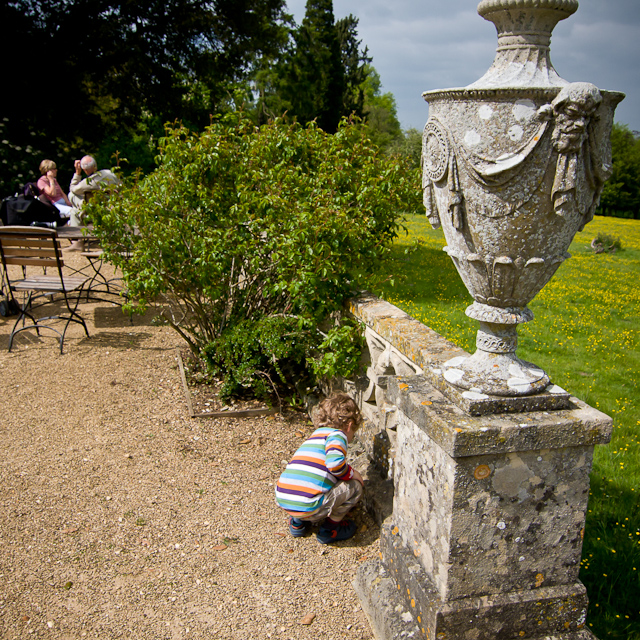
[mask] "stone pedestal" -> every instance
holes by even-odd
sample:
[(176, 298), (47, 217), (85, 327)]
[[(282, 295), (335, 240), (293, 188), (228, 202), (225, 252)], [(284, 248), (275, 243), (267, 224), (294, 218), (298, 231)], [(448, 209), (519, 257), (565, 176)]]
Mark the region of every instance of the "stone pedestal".
[(481, 0), (477, 12), (497, 26), (498, 46), (492, 67), (480, 80), (466, 87), (425, 92), (430, 114), (422, 136), (423, 201), (432, 226), (442, 226), (449, 254), (474, 301), (465, 313), (480, 323), (474, 356), (463, 352), (390, 305), (370, 298), (352, 301), (351, 313), (365, 324), (371, 362), (364, 382), (351, 388), (370, 424), (363, 430), (364, 446), (378, 468), (394, 479), (393, 512), (382, 527), (381, 558), (361, 568), (355, 584), (378, 637), (471, 640), (564, 640), (593, 637), (584, 627), (588, 599), (578, 577), (594, 445), (610, 440), (611, 420), (551, 383), (548, 373), (516, 356), (518, 325), (534, 319), (528, 305), (566, 259), (572, 239), (592, 218), (611, 167), (610, 134), (615, 108), (624, 95), (600, 90), (589, 83), (568, 83), (557, 74), (548, 55), (552, 29), (578, 9), (578, 0)]
[(578, 577), (594, 445), (610, 440), (611, 419), (572, 397), (572, 409), (473, 417), (452, 404), (421, 375), (388, 378), (385, 402), (397, 406), (393, 513), (382, 528), (380, 561), (361, 569), (357, 581), (366, 612), (375, 608), (375, 578), (393, 580), (405, 620), (427, 639), (501, 640), (590, 637), (584, 626), (588, 600)]

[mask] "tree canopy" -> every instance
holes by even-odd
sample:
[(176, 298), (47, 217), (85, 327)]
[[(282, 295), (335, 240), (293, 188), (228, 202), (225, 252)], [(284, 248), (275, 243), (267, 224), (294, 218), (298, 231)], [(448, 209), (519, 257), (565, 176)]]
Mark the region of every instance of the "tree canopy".
[(308, 0), (304, 19), (300, 27), (294, 34), (296, 46), (288, 69), (289, 75), (283, 85), (284, 96), (292, 105), (291, 111), (303, 124), (316, 119), (320, 127), (327, 131), (335, 131), (342, 114), (342, 102), (345, 86), (345, 76), (341, 58), (340, 45), (334, 19), (332, 0)]
[(599, 207), (597, 213), (607, 216), (640, 219), (640, 140), (627, 126), (615, 123), (613, 127), (611, 138), (613, 163), (612, 175), (604, 186)]
[(270, 67), (262, 69), (254, 78), (259, 96), (257, 108), (260, 122), (286, 113), (304, 124), (315, 120), (322, 129), (329, 132), (334, 132), (342, 118), (354, 114), (361, 118), (364, 114), (364, 92), (363, 85), (368, 73), (367, 64), (371, 61), (366, 46), (363, 50), (357, 32), (358, 19), (351, 15), (337, 21), (334, 16), (332, 0), (307, 0), (305, 16), (301, 25), (290, 30), (290, 41), (285, 53)]
[(368, 125), (370, 135), (376, 144), (382, 147), (389, 147), (393, 142), (402, 138), (402, 131), (397, 115), (397, 109), (394, 96), (390, 92), (382, 93), (381, 89), (382, 85), (379, 73), (369, 64), (366, 69), (366, 77), (362, 85), (363, 93), (363, 108)]
[(125, 170), (149, 173), (156, 165), (157, 144), (167, 122), (179, 122), (198, 132), (222, 114), (241, 107), (260, 125), (285, 114), (303, 124), (314, 121), (326, 132), (335, 132), (341, 119), (353, 115), (367, 120), (369, 136), (384, 149), (403, 144), (393, 95), (381, 92), (381, 81), (358, 34), (358, 19), (352, 15), (335, 20), (332, 0), (307, 0), (305, 17), (299, 26), (286, 11), (285, 0), (145, 0), (11, 0), (0, 5), (0, 18), (5, 29), (0, 44), (0, 54), (6, 62), (20, 52), (20, 64), (3, 64), (1, 74), (10, 96), (4, 101), (0, 129), (0, 193), (7, 196), (27, 181), (35, 179), (40, 160), (51, 157), (58, 165), (60, 184), (68, 183), (73, 169), (73, 160), (87, 153), (96, 156), (100, 166), (113, 166), (115, 157), (126, 160)]
[[(42, 133), (47, 135), (38, 140), (38, 149), (45, 155), (58, 158), (94, 150), (104, 139), (138, 131), (141, 124), (161, 135), (164, 122), (178, 119), (197, 128), (204, 127), (232, 94), (234, 85), (247, 79), (263, 57), (273, 57), (288, 42), (286, 25), (290, 20), (283, 0), (90, 0), (10, 0), (0, 6), (0, 15), (4, 33), (0, 43), (3, 85), (10, 98), (3, 101), (4, 137), (22, 149)], [(19, 56), (20, 64), (7, 63)]]

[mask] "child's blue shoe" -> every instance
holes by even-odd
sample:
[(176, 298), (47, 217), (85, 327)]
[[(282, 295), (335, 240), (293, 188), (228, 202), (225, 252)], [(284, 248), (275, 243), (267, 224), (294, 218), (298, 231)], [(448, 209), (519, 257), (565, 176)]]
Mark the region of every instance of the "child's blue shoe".
[(338, 523), (334, 523), (328, 517), (322, 524), (317, 534), (317, 539), (319, 543), (325, 544), (348, 539), (352, 537), (356, 532), (357, 526), (355, 522), (351, 520), (344, 520)]
[(290, 516), (289, 523), (289, 531), (293, 537), (303, 537), (307, 532), (308, 527), (310, 523), (306, 521), (296, 518)]

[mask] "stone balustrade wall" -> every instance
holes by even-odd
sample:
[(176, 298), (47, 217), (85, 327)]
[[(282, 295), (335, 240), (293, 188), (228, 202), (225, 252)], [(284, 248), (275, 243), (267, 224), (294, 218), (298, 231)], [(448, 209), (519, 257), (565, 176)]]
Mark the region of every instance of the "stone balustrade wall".
[(407, 637), (432, 639), (507, 640), (525, 639), (586, 640), (593, 637), (584, 626), (588, 601), (578, 577), (594, 445), (609, 441), (612, 419), (551, 384), (542, 394), (522, 399), (479, 398), (451, 388), (441, 377), (441, 363), (466, 353), (393, 305), (367, 294), (351, 301), (348, 311), (364, 325), (367, 345), (362, 378), (343, 382), (343, 387), (358, 401), (366, 420), (357, 437), (370, 461), (367, 491), (368, 506), (377, 511), (381, 525), (381, 558), (363, 564), (354, 583), (378, 640)]

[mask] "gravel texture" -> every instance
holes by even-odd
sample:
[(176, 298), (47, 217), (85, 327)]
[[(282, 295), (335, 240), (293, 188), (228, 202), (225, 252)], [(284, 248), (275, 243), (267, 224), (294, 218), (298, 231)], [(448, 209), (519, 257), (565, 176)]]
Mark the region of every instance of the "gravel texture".
[[(296, 540), (288, 534), (287, 519), (274, 503), (274, 485), (284, 464), (312, 428), (307, 416), (294, 412), (252, 419), (189, 418), (177, 361), (180, 338), (168, 328), (152, 326), (149, 317), (135, 317), (133, 327), (117, 305), (81, 302), (80, 311), (88, 322), (90, 338), (77, 325), (69, 328), (62, 357), (53, 336), (24, 332), (17, 337), (12, 354), (6, 350), (13, 318), (0, 318), (0, 373), (4, 386), (0, 424), (0, 579), (0, 637), (5, 638), (109, 638), (310, 639), (373, 638), (351, 584), (359, 562), (378, 553), (379, 528), (361, 508), (354, 513), (360, 530), (353, 539), (332, 545), (319, 545), (314, 535)], [(66, 262), (81, 268), (84, 259), (75, 253)]]

